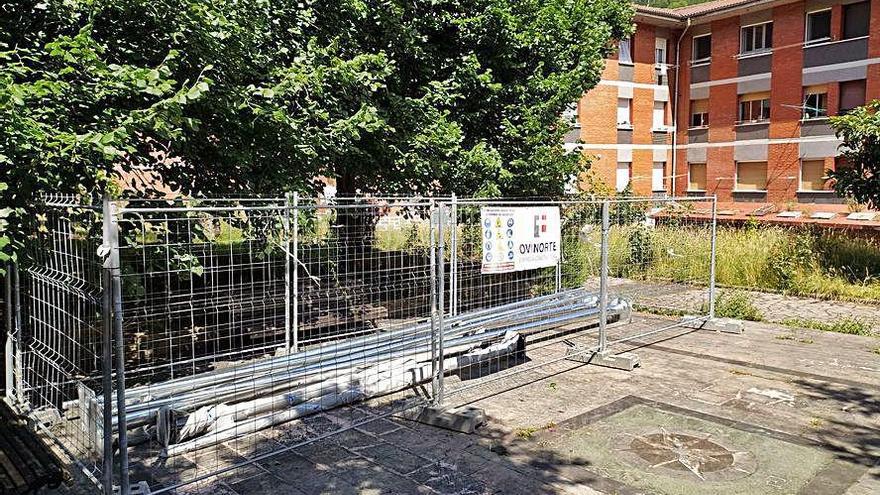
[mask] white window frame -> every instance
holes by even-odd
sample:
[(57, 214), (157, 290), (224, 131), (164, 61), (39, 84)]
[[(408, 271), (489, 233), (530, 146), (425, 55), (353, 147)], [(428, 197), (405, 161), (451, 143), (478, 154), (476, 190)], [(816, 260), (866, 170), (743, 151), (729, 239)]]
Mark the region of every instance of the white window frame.
[[(668, 129), (666, 122), (667, 103), (663, 101), (654, 101), (652, 112), (652, 130), (659, 131), (664, 131)], [(657, 118), (659, 114), (660, 120), (659, 125)], [(659, 111), (662, 113), (658, 113), (658, 103), (660, 107)]]
[(702, 65), (707, 64), (711, 62), (711, 47), (710, 50), (710, 56), (700, 59), (693, 58), (696, 56), (696, 43), (699, 38), (710, 37), (710, 48), (711, 46), (711, 39), (712, 33), (705, 33), (707, 34), (695, 35), (692, 39), (692, 56), (691, 65)]
[[(828, 119), (828, 94), (827, 90), (823, 93), (805, 93), (804, 98), (804, 106), (803, 111), (802, 120), (811, 120)], [(824, 95), (825, 101), (824, 115), (810, 116), (807, 115), (807, 110), (809, 97), (814, 95)]]
[[(617, 106), (617, 127), (620, 129), (632, 129), (632, 98), (620, 98), (619, 96)], [(627, 113), (625, 121), (621, 121), (621, 104), (620, 106), (621, 101), (626, 101), (627, 103), (626, 107)]]
[[(767, 38), (767, 26), (773, 24), (773, 20), (764, 22), (741, 26), (740, 33), (740, 50), (739, 54), (743, 56), (758, 54), (763, 54), (772, 52), (772, 32), (769, 41)], [(762, 42), (767, 45), (760, 48), (755, 48), (757, 37), (753, 36), (752, 46), (749, 50), (744, 47), (745, 35), (745, 29), (754, 29), (761, 26)]]
[[(811, 15), (820, 13), (825, 12), (831, 12), (832, 8), (829, 7), (806, 12), (805, 17), (805, 38), (804, 45), (810, 45), (828, 42), (831, 41), (831, 36), (827, 37), (819, 38), (813, 40), (809, 39), (810, 22), (809, 21)], [(829, 34), (831, 31), (831, 19), (829, 19)]]
[[(771, 116), (769, 114), (766, 118), (762, 118), (758, 120), (750, 119), (745, 119), (742, 110), (742, 103), (748, 103), (750, 107), (756, 103), (760, 103), (764, 101), (768, 101), (768, 113), (770, 110), (770, 98), (764, 98), (766, 99), (754, 100), (742, 101), (738, 101), (737, 112), (738, 110), (738, 119), (737, 124), (746, 124), (765, 123), (770, 121)], [(752, 112), (750, 110), (749, 114), (750, 116)]]
[[(735, 163), (733, 191), (741, 193), (755, 193), (753, 194), (768, 193), (767, 184), (769, 181), (769, 161), (763, 160), (745, 160), (741, 161), (736, 161)], [(764, 163), (767, 168), (765, 170), (765, 189), (739, 189), (738, 187), (739, 165), (748, 163)]]
[[(656, 37), (655, 40), (655, 66), (662, 66), (667, 64), (668, 56), (668, 41), (666, 38)], [(658, 55), (662, 50), (662, 60), (658, 60)]]
[[(615, 189), (617, 192), (621, 192), (626, 189), (626, 187), (630, 185), (632, 181), (632, 162), (617, 162), (615, 173)], [(627, 182), (621, 188), (621, 176), (620, 174), (623, 169), (622, 165), (626, 164), (626, 176)]]
[[(654, 161), (652, 164), (652, 192), (666, 192), (665, 183), (665, 177), (666, 161)], [(660, 172), (659, 177), (657, 175), (658, 167)], [(658, 182), (658, 177), (659, 179), (659, 185)]]
[[(626, 65), (634, 65), (633, 48), (634, 50), (634, 36), (630, 36), (629, 38), (620, 40), (618, 44), (618, 63)], [(628, 46), (628, 60), (624, 60), (622, 56), (624, 52), (622, 47), (625, 41)]]

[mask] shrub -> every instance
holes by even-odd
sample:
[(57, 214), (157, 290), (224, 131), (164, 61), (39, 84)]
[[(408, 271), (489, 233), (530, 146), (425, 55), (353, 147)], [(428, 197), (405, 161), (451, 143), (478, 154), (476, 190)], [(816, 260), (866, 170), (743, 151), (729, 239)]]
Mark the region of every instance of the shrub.
[(722, 292), (717, 295), (715, 299), (715, 316), (751, 321), (763, 321), (763, 316), (759, 309), (752, 303), (751, 298), (748, 293), (741, 291), (735, 291), (731, 292)]
[(634, 269), (643, 272), (649, 268), (654, 258), (654, 245), (652, 232), (645, 224), (639, 224), (632, 229), (629, 235), (629, 260)]

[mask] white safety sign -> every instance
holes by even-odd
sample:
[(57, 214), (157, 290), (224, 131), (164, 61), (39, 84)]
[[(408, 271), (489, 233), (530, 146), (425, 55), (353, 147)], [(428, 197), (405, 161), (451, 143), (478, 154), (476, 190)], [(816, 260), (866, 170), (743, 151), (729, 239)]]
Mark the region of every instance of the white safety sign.
[(554, 266), (559, 262), (561, 248), (560, 237), (560, 215), (558, 207), (483, 207), (481, 211), (481, 217), (483, 252), (481, 273), (486, 274), (512, 272)]

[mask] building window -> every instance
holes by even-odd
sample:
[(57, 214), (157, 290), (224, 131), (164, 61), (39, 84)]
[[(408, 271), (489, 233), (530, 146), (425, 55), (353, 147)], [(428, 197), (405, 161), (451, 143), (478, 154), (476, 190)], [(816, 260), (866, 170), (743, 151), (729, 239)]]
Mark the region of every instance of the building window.
[(656, 130), (659, 129), (665, 130), (666, 126), (666, 102), (660, 101), (655, 101), (653, 109), (653, 126), (652, 128)]
[(827, 103), (828, 99), (826, 86), (822, 85), (818, 86), (812, 86), (805, 88), (804, 93), (805, 97), (804, 104), (804, 110), (803, 119), (809, 119), (822, 118), (827, 116)]
[(690, 126), (695, 128), (698, 127), (707, 127), (709, 124), (709, 116), (708, 109), (709, 99), (703, 99), (701, 100), (691, 100), (691, 119)]
[(740, 97), (739, 110), (739, 122), (743, 123), (752, 122), (762, 122), (770, 119), (770, 96), (769, 92), (760, 93), (746, 94)]
[(655, 64), (660, 65), (665, 65), (667, 62), (667, 39), (663, 38), (655, 38)]
[(620, 40), (619, 45), (618, 59), (620, 63), (629, 64), (633, 64), (632, 53), (633, 38), (631, 37), (626, 39)]
[(772, 47), (772, 22), (743, 27), (741, 30), (741, 54), (746, 54), (767, 51)]
[(809, 12), (806, 16), (806, 43), (813, 43), (827, 41), (831, 39), (831, 19), (832, 13), (831, 9), (820, 10), (822, 11)]
[(735, 191), (766, 191), (767, 183), (767, 162), (738, 162), (736, 169), (736, 176)]
[(693, 63), (708, 62), (711, 57), (711, 37), (710, 33), (705, 35), (697, 36), (693, 37), (693, 52), (692, 61)]
[(616, 179), (616, 189), (619, 193), (624, 190), (629, 186), (631, 178), (631, 162), (617, 162)]
[(628, 128), (632, 126), (631, 113), (631, 99), (625, 98), (618, 98), (617, 115), (618, 127), (623, 127)]
[(688, 191), (705, 191), (707, 187), (707, 167), (705, 163), (689, 163), (688, 170)]
[(652, 170), (652, 192), (661, 192), (665, 191), (664, 179), (665, 171), (665, 162), (654, 162)]
[(825, 173), (824, 160), (804, 160), (801, 164), (800, 185), (799, 190), (813, 192), (825, 190)]
[(866, 90), (866, 80), (862, 79), (863, 80), (848, 81), (840, 83), (840, 95), (839, 114), (845, 114), (852, 110), (865, 104)]
[(868, 36), (869, 31), (870, 11), (870, 2), (864, 1), (843, 6), (843, 38), (848, 39)]
[(581, 126), (579, 120), (578, 103), (573, 103), (564, 110), (562, 116), (563, 120), (574, 128), (580, 128)]
[(666, 66), (662, 66), (656, 70), (656, 84), (659, 85), (664, 86), (668, 84), (668, 72)]

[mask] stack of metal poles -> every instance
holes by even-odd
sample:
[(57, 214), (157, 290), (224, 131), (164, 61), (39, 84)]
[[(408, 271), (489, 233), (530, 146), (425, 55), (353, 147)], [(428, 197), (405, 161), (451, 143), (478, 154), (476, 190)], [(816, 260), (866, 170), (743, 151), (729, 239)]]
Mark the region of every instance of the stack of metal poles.
[[(308, 414), (430, 381), (431, 363), (437, 359), (432, 350), (439, 332), (434, 321), (429, 320), (407, 328), (329, 343), (305, 351), (125, 390), (127, 428), (154, 424), (160, 412), (170, 410), (191, 416), (182, 432), (192, 438), (212, 432), (215, 440), (191, 443), (181, 448), (169, 447), (169, 455), (204, 447), (226, 438), (227, 434), (242, 435)], [(584, 289), (573, 289), (549, 295), (443, 318), (444, 370), (454, 371), (462, 365), (455, 356), (497, 346), (496, 353), (504, 353), (511, 344), (511, 335), (523, 335), (596, 319), (600, 316), (598, 296)], [(608, 318), (625, 318), (630, 310), (629, 303), (615, 298), (607, 305)]]

